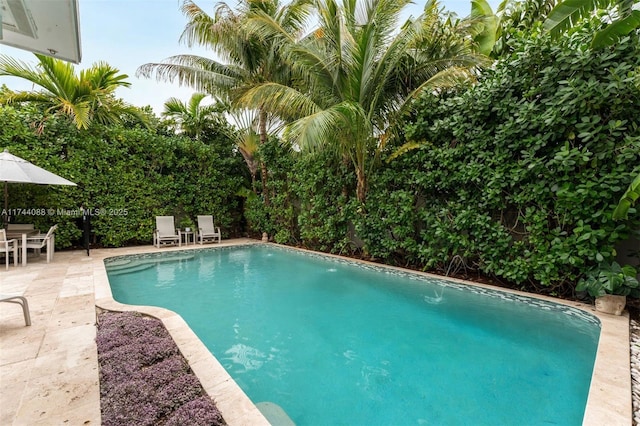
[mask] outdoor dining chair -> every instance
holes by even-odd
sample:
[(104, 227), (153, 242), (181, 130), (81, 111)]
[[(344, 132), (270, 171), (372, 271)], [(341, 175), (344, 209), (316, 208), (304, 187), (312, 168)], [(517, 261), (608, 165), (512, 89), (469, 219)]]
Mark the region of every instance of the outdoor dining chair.
[(47, 264), (53, 259), (55, 240), (54, 234), (57, 228), (57, 225), (53, 225), (46, 234), (40, 234), (29, 236), (27, 237), (26, 248), (29, 249), (33, 249), (39, 256), (42, 248), (46, 248), (47, 256)]
[(14, 266), (17, 266), (18, 256), (18, 245), (16, 239), (7, 239), (6, 233), (6, 229), (0, 229), (0, 253), (4, 253), (5, 257), (6, 265), (6, 269), (9, 270), (9, 259), (11, 252), (13, 252)]

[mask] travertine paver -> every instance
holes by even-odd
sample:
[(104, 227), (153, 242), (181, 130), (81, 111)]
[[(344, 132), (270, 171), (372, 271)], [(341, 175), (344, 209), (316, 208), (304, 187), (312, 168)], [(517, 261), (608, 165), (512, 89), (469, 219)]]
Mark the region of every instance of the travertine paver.
[[(158, 251), (152, 246), (129, 248), (92, 250), (90, 257), (83, 251), (56, 252), (53, 262), (46, 265), (45, 256), (30, 258), (27, 267), (10, 267), (9, 272), (0, 267), (0, 293), (21, 293), (29, 299), (32, 326), (25, 327), (21, 308), (16, 304), (0, 303), (0, 425), (51, 425), (58, 424), (81, 425), (100, 424), (99, 389), (95, 323), (97, 306), (107, 309), (140, 311), (161, 318), (207, 391), (215, 400), (229, 425), (252, 425), (267, 424), (265, 419), (178, 315), (160, 308), (123, 306), (112, 300), (103, 261), (104, 257)], [(629, 363), (629, 334), (628, 317), (600, 316), (603, 327), (584, 423), (588, 425), (614, 424), (631, 425), (631, 391)], [(221, 245), (251, 242), (247, 240), (232, 240)], [(591, 311), (591, 307), (567, 302)], [(200, 248), (192, 245), (181, 249)], [(161, 250), (179, 250), (175, 247)]]
[[(30, 258), (27, 266), (10, 267), (9, 271), (0, 271), (0, 293), (22, 293), (29, 301), (32, 325), (25, 327), (21, 308), (15, 304), (0, 303), (0, 425), (100, 424), (98, 368), (95, 344), (95, 304), (91, 269), (80, 276), (74, 276), (69, 273), (74, 264), (91, 264), (92, 260), (83, 252), (60, 252), (55, 255), (54, 262), (46, 265), (46, 256)], [(83, 286), (83, 291), (71, 293), (65, 290), (70, 283), (74, 286)]]

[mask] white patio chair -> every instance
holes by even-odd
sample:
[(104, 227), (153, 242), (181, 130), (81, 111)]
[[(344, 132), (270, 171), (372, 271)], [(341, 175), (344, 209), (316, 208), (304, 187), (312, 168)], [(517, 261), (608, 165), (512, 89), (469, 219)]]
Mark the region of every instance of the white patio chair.
[(26, 326), (31, 326), (31, 321), (28, 303), (27, 299), (25, 297), (18, 295), (10, 295), (2, 294), (0, 297), (0, 302), (6, 302), (19, 304), (22, 308)]
[(213, 217), (210, 215), (197, 216), (198, 224), (198, 240), (201, 245), (205, 242), (213, 242), (217, 241), (219, 244), (221, 241), (221, 232), (219, 227), (215, 227), (213, 223)]
[(27, 236), (26, 249), (33, 249), (39, 256), (42, 248), (46, 248), (47, 256), (47, 263), (53, 260), (55, 240), (55, 236), (54, 234), (57, 228), (57, 225), (52, 225), (46, 234), (41, 233), (36, 235)]
[(156, 216), (156, 228), (154, 231), (154, 244), (158, 249), (162, 243), (171, 243), (175, 244), (177, 242), (179, 247), (181, 244), (181, 235), (180, 230), (175, 227), (174, 220), (174, 216)]
[(0, 229), (0, 252), (5, 254), (6, 265), (6, 269), (9, 270), (9, 259), (11, 252), (13, 252), (14, 266), (17, 266), (18, 258), (18, 243), (16, 239), (7, 239), (6, 233), (6, 229)]

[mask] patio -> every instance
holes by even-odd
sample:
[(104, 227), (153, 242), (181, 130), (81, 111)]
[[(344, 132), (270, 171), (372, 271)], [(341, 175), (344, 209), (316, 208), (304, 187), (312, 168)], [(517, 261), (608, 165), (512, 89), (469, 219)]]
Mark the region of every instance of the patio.
[[(8, 303), (0, 304), (0, 425), (100, 424), (99, 385), (95, 336), (96, 306), (107, 309), (136, 310), (161, 318), (207, 391), (213, 398), (229, 424), (267, 424), (265, 419), (178, 315), (159, 308), (145, 307), (127, 308), (112, 300), (103, 263), (104, 257), (158, 251), (151, 246), (92, 250), (90, 258), (82, 250), (57, 252), (53, 262), (47, 266), (45, 256), (30, 261), (27, 267), (13, 267), (0, 273), (0, 290), (4, 293), (24, 294), (29, 300), (32, 326), (25, 327), (21, 307)], [(600, 316), (603, 326), (585, 424), (631, 424), (631, 383), (629, 369), (629, 330), (627, 317)], [(222, 245), (255, 242), (241, 239), (223, 241)], [(199, 248), (191, 245), (180, 250)], [(585, 306), (568, 301), (571, 306)], [(179, 250), (175, 247), (162, 250)]]

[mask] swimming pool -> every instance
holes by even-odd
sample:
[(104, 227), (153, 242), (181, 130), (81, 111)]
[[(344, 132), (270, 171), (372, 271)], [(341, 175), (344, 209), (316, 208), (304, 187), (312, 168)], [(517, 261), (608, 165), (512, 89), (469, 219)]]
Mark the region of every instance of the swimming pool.
[(238, 247), (115, 258), (106, 262), (114, 298), (123, 303), (162, 306), (180, 314), (254, 402), (269, 401), (279, 404), (297, 424), (581, 424), (599, 336), (598, 321), (582, 311), (548, 302), (406, 274), (383, 272), (379, 269), (268, 246)]

